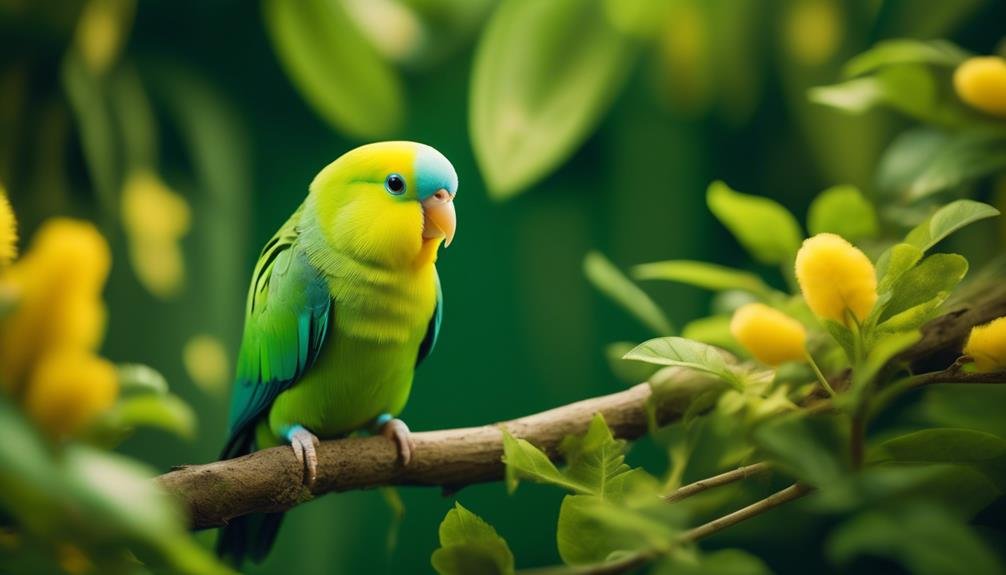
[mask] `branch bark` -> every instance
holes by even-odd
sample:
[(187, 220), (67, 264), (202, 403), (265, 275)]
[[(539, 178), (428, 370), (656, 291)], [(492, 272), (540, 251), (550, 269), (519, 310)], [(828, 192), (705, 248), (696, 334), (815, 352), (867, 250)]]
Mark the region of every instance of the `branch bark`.
[[(468, 428), (414, 433), (413, 460), (407, 468), (397, 462), (395, 446), (383, 437), (354, 437), (320, 443), (317, 481), (310, 490), (302, 485), (302, 471), (289, 447), (270, 448), (237, 459), (178, 468), (156, 479), (187, 506), (194, 528), (223, 526), (229, 519), (250, 513), (282, 511), (328, 492), (392, 485), (439, 486), (449, 493), (469, 484), (498, 480), (503, 476), (501, 426), (545, 451), (552, 458), (558, 457), (558, 445), (565, 436), (585, 432), (594, 414), (601, 413), (616, 437), (632, 440), (646, 433), (650, 421), (662, 426), (680, 418), (691, 399), (718, 382), (693, 374), (684, 378), (673, 396), (661, 395), (650, 409), (651, 388), (645, 383), (621, 392), (589, 399), (499, 424)], [(1006, 289), (999, 285), (970, 299), (970, 303), (926, 325), (922, 340), (897, 360), (917, 361), (949, 349), (956, 353), (971, 327), (1006, 314)]]

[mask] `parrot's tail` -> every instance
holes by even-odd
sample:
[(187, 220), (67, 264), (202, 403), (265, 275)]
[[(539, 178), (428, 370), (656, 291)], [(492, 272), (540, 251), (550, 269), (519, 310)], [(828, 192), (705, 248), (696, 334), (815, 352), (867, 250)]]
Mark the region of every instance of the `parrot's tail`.
[(245, 559), (250, 559), (257, 563), (265, 559), (274, 544), (283, 518), (285, 513), (259, 513), (233, 518), (225, 527), (221, 528), (216, 547), (217, 554), (226, 561), (236, 568), (240, 568)]
[[(257, 562), (263, 561), (271, 549), (277, 537), (284, 513), (257, 513), (234, 518), (221, 528), (217, 541), (216, 550), (219, 556), (237, 569), (247, 558)], [(229, 459), (251, 453), (254, 449), (254, 426), (247, 426), (236, 433), (232, 434), (222, 452), (220, 459)]]

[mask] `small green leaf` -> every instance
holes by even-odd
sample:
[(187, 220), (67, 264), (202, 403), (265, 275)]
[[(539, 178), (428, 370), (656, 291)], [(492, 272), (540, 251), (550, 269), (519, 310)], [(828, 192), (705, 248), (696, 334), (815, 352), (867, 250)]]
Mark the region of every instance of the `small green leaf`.
[(885, 66), (904, 64), (929, 64), (947, 67), (955, 67), (966, 59), (970, 54), (951, 43), (943, 40), (922, 41), (911, 39), (897, 39), (879, 42), (870, 49), (849, 60), (844, 69), (845, 75), (850, 77), (864, 74)]
[(492, 527), (479, 517), (466, 509), (459, 503), (455, 503), (455, 507), (447, 513), (439, 529), (440, 547), (432, 554), (431, 563), (439, 575), (471, 575), (475, 574), (500, 575), (508, 575), (514, 572), (514, 557), (506, 542)]
[(709, 553), (705, 553), (698, 557), (683, 557), (673, 556), (658, 564), (652, 575), (771, 575), (772, 571), (760, 558), (746, 551), (739, 549), (723, 549)]
[(921, 575), (993, 575), (1003, 573), (1004, 567), (997, 556), (983, 543), (982, 539), (956, 517), (935, 506), (917, 505), (898, 510), (872, 511), (858, 515), (840, 526), (832, 533), (827, 545), (828, 557), (841, 565), (848, 566), (855, 557), (862, 555), (882, 556), (898, 562), (909, 572)]
[(913, 432), (888, 440), (881, 444), (871, 456), (871, 460), (880, 461), (896, 461), (906, 463), (950, 463), (973, 466), (985, 474), (1002, 490), (1006, 490), (1006, 440), (988, 433), (966, 429), (944, 428), (934, 428)]
[(160, 373), (148, 366), (141, 364), (119, 364), (117, 368), (121, 393), (125, 395), (136, 393), (152, 393), (162, 395), (168, 393), (168, 383)]
[(641, 361), (652, 364), (681, 367), (714, 375), (735, 386), (739, 385), (739, 381), (736, 375), (729, 366), (723, 351), (712, 346), (680, 337), (664, 337), (649, 340), (641, 344), (625, 355), (625, 359)]
[(390, 135), (396, 131), (403, 121), (405, 105), (402, 86), (395, 70), (383, 60), (350, 19), (341, 3), (322, 0), (267, 0), (264, 5), (264, 17), (269, 36), (285, 70), (301, 94), (318, 113), (335, 127), (357, 138), (368, 139)]
[(731, 232), (743, 247), (762, 263), (771, 264), (787, 263), (794, 258), (803, 238), (799, 225), (791, 213), (778, 203), (771, 199), (739, 193), (733, 190), (720, 180), (710, 184), (707, 194), (707, 202), (711, 211)]
[(922, 418), (939, 426), (967, 428), (982, 431), (1002, 437), (1006, 437), (1006, 420), (1003, 416), (1006, 411), (1006, 386), (996, 385), (977, 385), (960, 385), (932, 386), (924, 391), (919, 411)]
[(633, 275), (639, 280), (665, 280), (683, 283), (715, 291), (731, 290), (735, 289), (761, 295), (768, 294), (772, 290), (755, 274), (735, 269), (699, 261), (679, 260), (670, 260), (639, 265), (633, 269)]
[(968, 182), (1006, 170), (1006, 137), (1002, 133), (992, 132), (965, 131), (946, 140), (936, 153), (916, 176), (904, 194), (905, 199), (912, 201), (920, 199), (941, 191), (957, 188)]
[(544, 483), (556, 485), (578, 493), (590, 493), (591, 489), (568, 478), (552, 463), (548, 456), (528, 441), (513, 436), (503, 428), (503, 461), (506, 465), (505, 480), (508, 492), (513, 493), (517, 487), (520, 479), (526, 479), (540, 483)]
[(756, 430), (754, 436), (755, 442), (771, 461), (797, 478), (811, 485), (822, 487), (836, 483), (847, 473), (842, 455), (847, 441), (840, 431), (837, 419), (832, 417), (823, 417), (813, 418), (790, 416), (765, 424)]
[(876, 376), (891, 360), (916, 343), (921, 339), (921, 333), (916, 329), (882, 334), (871, 345), (864, 363), (853, 375), (854, 381), (853, 386), (857, 391), (870, 384)]
[(925, 252), (950, 235), (971, 223), (999, 215), (1000, 211), (989, 205), (971, 200), (958, 200), (942, 207), (926, 220), (910, 231), (906, 237), (905, 242), (915, 246)]
[(866, 77), (849, 80), (835, 85), (813, 87), (808, 92), (808, 99), (812, 102), (834, 108), (852, 114), (861, 114), (884, 102), (884, 86), (874, 77)]
[(674, 538), (679, 534), (683, 519), (683, 512), (674, 506), (670, 506), (651, 494), (647, 503), (630, 505), (617, 504), (589, 495), (569, 495), (564, 498), (560, 510), (557, 528), (556, 541), (560, 556), (569, 566), (605, 562), (613, 553), (649, 549), (668, 549), (674, 542)]
[(879, 279), (878, 284), (878, 293), (882, 296), (889, 296), (892, 289), (906, 272), (914, 267), (922, 258), (923, 252), (920, 248), (906, 243), (900, 243), (893, 246), (883, 253), (877, 261), (876, 270)]
[(617, 497), (621, 495), (625, 487), (624, 476), (632, 470), (624, 461), (624, 454), (626, 450), (626, 441), (615, 440), (602, 415), (598, 413), (594, 416), (586, 433), (581, 436), (566, 436), (560, 446), (560, 450), (566, 459), (567, 465), (564, 475), (577, 484), (586, 487), (594, 494), (602, 498)]
[(605, 355), (612, 373), (622, 382), (630, 385), (634, 385), (648, 380), (660, 367), (657, 366), (635, 362), (624, 359), (625, 354), (635, 348), (637, 344), (629, 342), (613, 342), (605, 347)]
[(884, 150), (877, 168), (877, 186), (887, 197), (902, 197), (906, 195), (918, 176), (939, 156), (950, 138), (945, 131), (926, 126), (907, 130), (896, 137), (892, 143)]
[(108, 412), (105, 422), (111, 427), (120, 430), (127, 431), (139, 427), (153, 427), (189, 439), (194, 437), (197, 424), (195, 414), (190, 406), (177, 396), (169, 393), (161, 395), (149, 394), (123, 398)]
[(535, 0), (504, 0), (492, 15), (476, 50), (470, 96), (470, 130), (477, 159), (492, 194), (499, 198), (511, 197), (544, 177), (570, 156), (593, 130), (622, 88), (632, 68), (636, 50), (633, 42), (614, 28), (606, 15), (603, 0), (561, 0), (546, 2)]
[[(891, 297), (886, 303), (879, 317), (881, 329), (884, 329), (884, 323), (898, 315), (917, 307), (925, 305), (927, 310), (933, 311), (942, 304), (963, 278), (968, 269), (968, 261), (960, 255), (939, 253), (929, 256), (917, 265), (904, 273), (891, 289)], [(904, 321), (896, 322), (903, 329), (917, 327), (922, 325), (905, 325)], [(929, 318), (924, 316), (918, 318), (923, 323)]]
[(874, 237), (878, 231), (877, 216), (873, 205), (862, 194), (855, 186), (835, 186), (824, 191), (812, 202), (808, 214), (808, 229), (811, 235), (828, 232), (837, 234), (852, 242), (862, 239)]
[(666, 335), (674, 332), (673, 326), (652, 299), (629, 279), (603, 255), (597, 252), (590, 252), (585, 257), (583, 265), (585, 274), (590, 282), (600, 291), (619, 304), (645, 325), (658, 335)]

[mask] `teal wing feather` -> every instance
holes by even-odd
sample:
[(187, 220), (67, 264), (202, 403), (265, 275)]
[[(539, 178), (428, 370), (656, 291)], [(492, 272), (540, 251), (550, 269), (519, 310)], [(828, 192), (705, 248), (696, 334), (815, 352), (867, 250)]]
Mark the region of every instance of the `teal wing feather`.
[(230, 411), (230, 436), (223, 453), (224, 459), (250, 452), (256, 423), (265, 415), (278, 395), (293, 385), (315, 360), (323, 344), (328, 328), (332, 305), (331, 296), (325, 279), (307, 260), (306, 256), (297, 246), (297, 225), (302, 211), (298, 210), (266, 245), (255, 268), (248, 296), (245, 324)]
[(430, 320), (425, 336), (420, 345), (416, 362), (417, 367), (431, 353), (437, 341), (441, 327), (443, 311), (443, 296), (439, 276), (435, 274), (436, 296), (436, 304), (433, 315)]

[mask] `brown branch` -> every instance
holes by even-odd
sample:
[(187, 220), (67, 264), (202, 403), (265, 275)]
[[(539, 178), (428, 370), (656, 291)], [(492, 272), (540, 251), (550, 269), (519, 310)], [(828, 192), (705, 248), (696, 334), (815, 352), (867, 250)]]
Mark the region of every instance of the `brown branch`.
[(761, 462), (742, 467), (686, 485), (669, 494), (664, 496), (664, 500), (669, 503), (676, 502), (701, 492), (717, 487), (748, 478), (766, 471), (770, 468), (770, 464), (766, 462)]
[[(282, 511), (327, 492), (391, 485), (438, 486), (449, 492), (469, 484), (501, 479), (503, 473), (501, 432), (498, 424), (478, 427), (416, 433), (413, 460), (406, 469), (397, 463), (394, 445), (382, 437), (352, 438), (323, 442), (319, 448), (319, 477), (310, 492), (301, 485), (301, 471), (290, 448), (277, 447), (232, 460), (179, 468), (159, 477), (157, 481), (186, 504), (196, 529), (223, 525), (231, 518), (254, 512)], [(648, 384), (640, 384), (628, 390), (579, 402), (501, 424), (517, 437), (525, 438), (556, 459), (558, 445), (566, 435), (584, 433), (594, 413), (601, 413), (617, 438), (634, 439), (646, 433), (652, 417), (647, 406), (652, 394)], [(969, 304), (926, 325), (922, 340), (898, 359), (902, 361), (917, 361), (947, 350), (956, 355), (970, 327), (1006, 314), (1006, 288), (999, 286), (969, 298)], [(654, 399), (652, 421), (660, 426), (679, 419), (692, 400), (721, 383), (683, 370), (672, 391)]]

